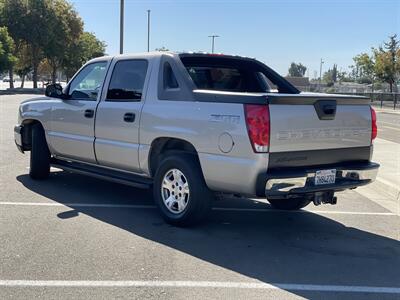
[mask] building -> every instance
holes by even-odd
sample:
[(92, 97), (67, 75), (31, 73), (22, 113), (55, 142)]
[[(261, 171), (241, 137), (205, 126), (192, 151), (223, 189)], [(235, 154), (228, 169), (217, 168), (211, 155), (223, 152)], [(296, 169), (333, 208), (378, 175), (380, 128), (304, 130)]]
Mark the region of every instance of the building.
[(308, 77), (298, 77), (286, 76), (285, 79), (287, 80), (298, 89), (302, 91), (310, 91), (310, 82)]

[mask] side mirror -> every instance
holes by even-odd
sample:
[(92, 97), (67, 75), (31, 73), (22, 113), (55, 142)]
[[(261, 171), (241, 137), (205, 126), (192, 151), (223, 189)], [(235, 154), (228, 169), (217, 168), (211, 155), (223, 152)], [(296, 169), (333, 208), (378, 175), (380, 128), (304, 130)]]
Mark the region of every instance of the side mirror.
[(63, 99), (66, 98), (64, 94), (63, 93), (63, 89), (61, 85), (57, 83), (53, 84), (51, 84), (47, 85), (45, 92), (45, 95), (48, 97), (59, 98)]

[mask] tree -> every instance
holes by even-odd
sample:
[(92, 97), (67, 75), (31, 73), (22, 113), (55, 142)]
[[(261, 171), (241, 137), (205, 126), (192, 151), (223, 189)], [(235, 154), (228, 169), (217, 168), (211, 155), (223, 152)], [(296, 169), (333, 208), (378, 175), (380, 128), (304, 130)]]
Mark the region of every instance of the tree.
[(40, 63), (38, 67), (38, 73), (42, 79), (42, 81), (47, 82), (50, 80), (52, 75), (53, 69), (52, 65), (50, 64), (48, 59), (46, 58), (40, 62)]
[(105, 55), (105, 50), (106, 44), (96, 38), (96, 37), (93, 33), (85, 32), (80, 35), (79, 39), (73, 43), (70, 44), (66, 50), (66, 55), (62, 65), (64, 71), (68, 79), (72, 77), (75, 73), (84, 63), (93, 58), (103, 56)]
[[(38, 67), (42, 60), (46, 57), (46, 64), (51, 66), (52, 71), (51, 76), (54, 82), (57, 70), (62, 69), (70, 76), (85, 62), (91, 58), (104, 55), (105, 47), (105, 43), (100, 41), (92, 33), (83, 33), (83, 22), (74, 9), (73, 6), (64, 0), (0, 0), (0, 26), (6, 26), (15, 43), (14, 55), (21, 59), (16, 67), (16, 72), (24, 78), (28, 72), (32, 71), (33, 75), (34, 87), (37, 87), (38, 75)], [(10, 72), (12, 76), (12, 70)]]
[(353, 58), (354, 64), (354, 66), (352, 66), (353, 70), (353, 74), (355, 78), (355, 80), (359, 82), (360, 83), (370, 83), (374, 84), (375, 76), (374, 67), (375, 65), (374, 58), (366, 53), (361, 53)]
[(351, 77), (347, 72), (343, 71), (338, 71), (337, 78), (339, 82), (351, 82), (353, 81)]
[(83, 23), (81, 19), (73, 8), (72, 5), (63, 0), (52, 0), (49, 6), (51, 16), (49, 26), (54, 29), (47, 33), (47, 38), (43, 47), (43, 53), (52, 69), (51, 74), (52, 83), (55, 83), (57, 70), (61, 67), (68, 54), (69, 45), (74, 44), (76, 40), (78, 40), (83, 30)]
[(384, 43), (384, 47), (380, 47), (379, 49), (374, 49), (374, 54), (375, 62), (374, 71), (377, 77), (383, 81), (389, 83), (390, 88), (390, 92), (393, 92), (393, 86), (396, 82), (397, 79), (400, 72), (400, 51), (399, 42), (397, 39), (397, 35), (389, 36), (389, 42)]
[[(0, 73), (11, 69), (14, 64), (15, 64), (17, 59), (13, 54), (15, 45), (13, 40), (10, 36), (6, 27), (0, 27)], [(13, 88), (13, 78), (11, 75), (10, 80), (10, 88)]]
[(332, 69), (329, 68), (328, 71), (323, 74), (322, 81), (326, 83), (329, 87), (333, 86), (335, 82), (337, 82), (338, 78), (340, 80), (344, 79), (346, 75), (344, 71), (343, 73), (338, 71), (337, 66), (338, 65), (334, 64)]
[(16, 54), (17, 54), (18, 60), (16, 65), (15, 66), (15, 72), (19, 75), (21, 79), (21, 83), (20, 87), (22, 88), (24, 87), (25, 79), (28, 74), (28, 73), (32, 72), (31, 51), (29, 46), (25, 43), (21, 43), (18, 50)]
[(338, 77), (338, 73), (337, 66), (335, 63), (331, 72), (332, 81), (335, 82), (333, 83), (337, 82)]
[(165, 52), (170, 51), (169, 49), (164, 46), (160, 47), (162, 48), (155, 48), (155, 51)]
[(327, 69), (329, 70), (325, 72), (322, 77), (322, 81), (326, 83), (328, 87), (330, 87), (334, 85), (333, 74), (333, 70), (331, 69)]
[(16, 64), (14, 68), (15, 72), (19, 75), (21, 79), (21, 83), (20, 87), (23, 88), (25, 82), (25, 78), (28, 73), (32, 71), (30, 52), (29, 45), (28, 47), (25, 43), (21, 43), (18, 50), (16, 54), (18, 59)]
[(59, 29), (53, 27), (54, 14), (52, 7), (54, 0), (0, 0), (1, 23), (7, 27), (10, 31), (10, 34), (16, 43), (18, 52), (19, 44), (23, 41), (28, 45), (31, 53), (31, 61), (33, 72), (33, 76), (34, 88), (37, 88), (37, 72), (39, 64), (43, 57), (43, 50), (48, 44), (48, 36)]
[(289, 76), (296, 77), (302, 77), (304, 76), (307, 69), (305, 66), (300, 63), (296, 64), (295, 62), (292, 62), (288, 71), (289, 75)]
[[(20, 34), (22, 31), (22, 27), (19, 21), (19, 17), (24, 15), (18, 10), (20, 6), (15, 5), (12, 13), (15, 13), (15, 16), (19, 16), (13, 18), (8, 8), (10, 7), (12, 1), (0, 0), (0, 26), (3, 26), (7, 28), (9, 34), (14, 42), (14, 57), (15, 53), (18, 49), (20, 38)], [(11, 65), (9, 69), (10, 84), (10, 88), (14, 88), (13, 71), (13, 65)], [(14, 3), (17, 4), (19, 3)]]

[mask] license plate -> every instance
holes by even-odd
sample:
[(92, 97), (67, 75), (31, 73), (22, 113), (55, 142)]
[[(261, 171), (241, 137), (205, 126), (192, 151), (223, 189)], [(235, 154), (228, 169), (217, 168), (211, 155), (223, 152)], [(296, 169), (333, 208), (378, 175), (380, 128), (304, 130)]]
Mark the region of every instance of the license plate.
[(331, 184), (335, 183), (336, 175), (336, 169), (331, 169), (327, 170), (322, 170), (316, 171), (315, 178), (315, 185), (320, 185)]

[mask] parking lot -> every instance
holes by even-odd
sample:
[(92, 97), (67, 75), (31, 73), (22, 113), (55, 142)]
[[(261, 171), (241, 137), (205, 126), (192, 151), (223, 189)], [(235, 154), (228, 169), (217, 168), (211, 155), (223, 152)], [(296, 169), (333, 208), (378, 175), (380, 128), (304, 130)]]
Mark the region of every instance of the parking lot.
[[(157, 298), (162, 299), (254, 299), (272, 298), (277, 299), (305, 298), (318, 299), (400, 299), (400, 218), (396, 209), (399, 203), (383, 205), (366, 190), (362, 193), (351, 191), (338, 194), (338, 205), (310, 206), (299, 212), (284, 212), (271, 209), (266, 201), (245, 199), (225, 199), (216, 202), (208, 222), (193, 228), (175, 228), (163, 222), (154, 206), (150, 192), (54, 169), (48, 181), (34, 181), (29, 178), (29, 153), (23, 155), (17, 151), (13, 139), (13, 127), (17, 119), (18, 104), (28, 95), (2, 95), (0, 101), (0, 298), (30, 299), (36, 297), (47, 299), (63, 298), (94, 299), (124, 298), (135, 299)], [(400, 144), (400, 114), (377, 111), (380, 128), (378, 143)], [(393, 152), (394, 172), (399, 175), (399, 152)], [(398, 184), (388, 175), (381, 181)]]

